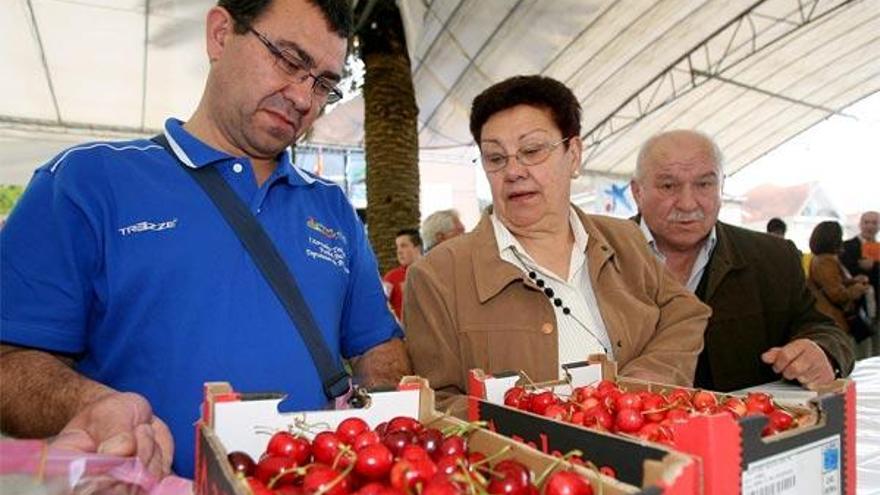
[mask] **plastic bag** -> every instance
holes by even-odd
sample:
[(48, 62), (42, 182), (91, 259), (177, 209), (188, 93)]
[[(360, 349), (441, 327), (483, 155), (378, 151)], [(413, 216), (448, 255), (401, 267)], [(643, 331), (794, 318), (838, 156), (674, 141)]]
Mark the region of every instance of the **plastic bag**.
[(141, 495), (191, 495), (193, 491), (191, 481), (175, 476), (166, 477), (161, 480), (149, 472), (137, 458), (85, 453), (52, 448), (45, 440), (0, 440), (0, 493), (13, 493), (25, 495), (110, 494)]

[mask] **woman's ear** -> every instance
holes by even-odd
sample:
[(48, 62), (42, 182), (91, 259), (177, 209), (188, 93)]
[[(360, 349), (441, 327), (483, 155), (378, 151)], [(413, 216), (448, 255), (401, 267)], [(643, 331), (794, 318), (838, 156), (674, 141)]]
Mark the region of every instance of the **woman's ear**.
[(582, 141), (580, 136), (573, 136), (567, 141), (568, 147), (567, 153), (569, 153), (571, 158), (570, 166), (569, 170), (572, 178), (580, 176), (582, 149)]

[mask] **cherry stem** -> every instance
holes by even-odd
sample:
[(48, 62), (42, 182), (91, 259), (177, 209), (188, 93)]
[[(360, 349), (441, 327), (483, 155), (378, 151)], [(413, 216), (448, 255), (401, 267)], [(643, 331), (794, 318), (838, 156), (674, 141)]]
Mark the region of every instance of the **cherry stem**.
[(576, 456), (581, 456), (583, 455), (582, 451), (576, 449), (571, 451), (570, 451), (563, 456), (555, 459), (553, 463), (544, 470), (541, 474), (536, 480), (535, 484), (539, 487), (542, 485), (546, 477), (556, 468), (562, 463), (568, 463), (571, 465), (569, 458)]
[(481, 465), (489, 463), (500, 457), (504, 455), (513, 448), (509, 445), (505, 445), (504, 447), (491, 455), (479, 461), (469, 464), (472, 469)]
[(442, 437), (462, 436), (480, 428), (484, 428), (488, 425), (488, 421), (474, 421), (459, 425), (451, 425), (441, 430)]
[(283, 477), (289, 474), (294, 473), (298, 476), (305, 475), (309, 466), (300, 467), (296, 466), (288, 468), (282, 468), (275, 476), (271, 478), (267, 484), (267, 488), (273, 489), (275, 484)]
[(333, 430), (332, 429), (329, 423), (323, 422), (310, 424), (305, 422), (305, 420), (301, 418), (295, 418), (293, 424), (288, 425), (289, 432), (294, 428), (305, 433), (311, 433), (329, 430)]
[(333, 462), (331, 466), (335, 470), (337, 467), (339, 462), (343, 456), (348, 456), (351, 460), (350, 466), (353, 465), (357, 458), (357, 454), (346, 444), (340, 444), (339, 451), (334, 458)]
[(352, 462), (335, 478), (328, 484), (323, 486), (316, 491), (314, 495), (323, 495), (331, 490), (350, 474), (354, 467), (354, 462)]

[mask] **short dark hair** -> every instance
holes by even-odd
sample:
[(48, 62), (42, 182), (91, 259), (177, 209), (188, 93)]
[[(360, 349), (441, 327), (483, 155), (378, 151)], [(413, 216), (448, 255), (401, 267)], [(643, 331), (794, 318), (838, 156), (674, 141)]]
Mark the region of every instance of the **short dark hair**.
[(841, 248), (843, 233), (842, 228), (838, 222), (834, 221), (824, 221), (816, 225), (811, 235), (809, 242), (810, 249), (813, 254), (838, 254)]
[(406, 229), (402, 229), (397, 232), (395, 237), (405, 236), (409, 237), (411, 241), (415, 246), (422, 247), (423, 243), (418, 229), (408, 228)]
[(493, 85), (486, 89), (473, 100), (470, 118), (470, 130), (478, 146), (479, 145), (483, 126), (494, 114), (522, 104), (549, 110), (556, 125), (560, 130), (563, 138), (573, 137), (580, 134), (581, 124), (581, 105), (570, 89), (562, 83), (554, 79), (539, 75), (527, 75), (525, 76), (515, 76)]
[[(350, 0), (306, 0), (321, 10), (330, 28), (342, 38), (348, 39), (353, 31), (353, 23), (352, 8)], [(217, 5), (227, 10), (235, 21), (235, 33), (244, 34), (247, 30), (269, 7), (274, 0), (218, 0)]]
[(769, 220), (766, 226), (766, 231), (769, 233), (777, 233), (783, 235), (787, 232), (787, 226), (785, 222), (779, 218), (775, 217)]

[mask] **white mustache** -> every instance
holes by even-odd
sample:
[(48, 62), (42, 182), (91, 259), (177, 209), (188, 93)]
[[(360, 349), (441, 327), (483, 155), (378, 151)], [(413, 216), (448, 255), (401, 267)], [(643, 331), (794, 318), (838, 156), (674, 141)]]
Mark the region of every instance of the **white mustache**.
[(685, 212), (677, 210), (673, 210), (667, 217), (666, 220), (672, 222), (702, 221), (705, 219), (705, 214), (702, 209), (700, 209), (693, 211), (689, 212)]

